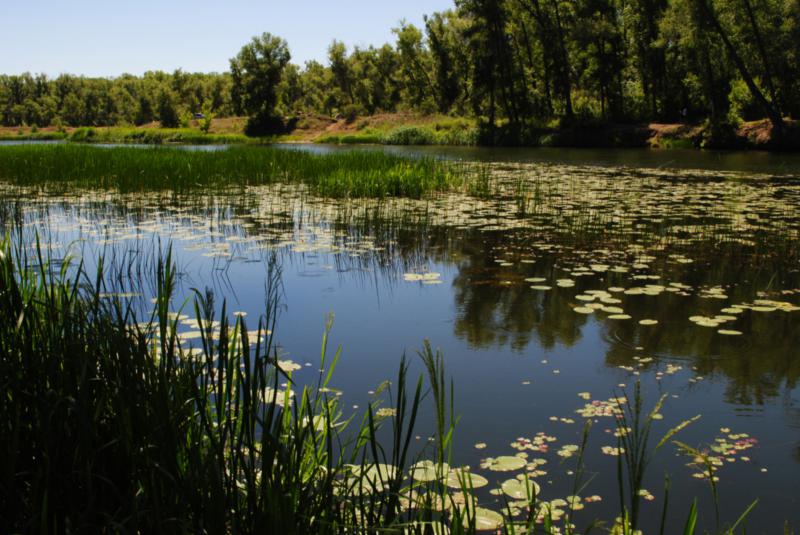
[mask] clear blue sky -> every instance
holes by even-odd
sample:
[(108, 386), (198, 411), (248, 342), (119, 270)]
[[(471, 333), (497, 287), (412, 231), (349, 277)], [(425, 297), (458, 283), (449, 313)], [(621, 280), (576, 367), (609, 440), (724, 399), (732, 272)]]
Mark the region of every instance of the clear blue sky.
[(453, 7), (453, 0), (140, 0), (0, 0), (0, 74), (18, 74), (26, 71), (51, 75), (67, 73), (95, 76), (115, 76), (125, 72), (140, 74), (148, 70), (224, 71), (228, 69), (228, 61), (252, 36), (268, 31), (288, 40), (294, 63), (301, 65), (308, 59), (325, 60), (327, 48), (333, 38), (344, 41), (348, 46), (378, 44), (394, 40), (391, 30), (402, 19), (421, 26), (423, 15)]

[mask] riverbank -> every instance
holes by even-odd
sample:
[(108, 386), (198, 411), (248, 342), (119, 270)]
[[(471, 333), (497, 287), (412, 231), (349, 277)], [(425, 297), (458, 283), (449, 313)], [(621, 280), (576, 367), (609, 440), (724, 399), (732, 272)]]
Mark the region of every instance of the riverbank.
[(725, 130), (712, 130), (707, 124), (673, 123), (627, 124), (600, 122), (585, 122), (569, 126), (541, 126), (522, 130), (501, 124), (493, 129), (481, 128), (474, 119), (435, 115), (422, 115), (410, 113), (388, 113), (362, 117), (338, 118), (309, 114), (287, 121), (291, 126), (289, 133), (263, 137), (249, 137), (244, 134), (246, 117), (215, 118), (208, 132), (202, 131), (196, 120), (183, 128), (161, 128), (157, 122), (136, 127), (0, 128), (0, 141), (48, 140), (99, 143), (166, 144), (312, 143), (406, 145), (493, 146), (605, 148), (626, 148), (754, 150), (800, 151), (800, 122), (787, 119), (787, 130), (781, 139), (777, 139), (768, 120), (745, 122)]

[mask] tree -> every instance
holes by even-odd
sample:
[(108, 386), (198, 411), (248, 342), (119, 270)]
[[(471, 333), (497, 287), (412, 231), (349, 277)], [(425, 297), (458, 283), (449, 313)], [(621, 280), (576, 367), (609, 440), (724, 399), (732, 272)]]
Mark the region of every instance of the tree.
[(328, 57), (330, 65), (330, 69), (335, 87), (341, 93), (339, 105), (342, 106), (347, 103), (353, 103), (354, 98), (353, 91), (353, 81), (352, 70), (348, 60), (348, 56), (346, 46), (340, 41), (334, 40), (331, 44), (328, 50)]
[(275, 116), (275, 108), (278, 102), (278, 88), (281, 82), (285, 68), (291, 57), (286, 41), (269, 33), (264, 33), (260, 36), (253, 37), (251, 42), (242, 47), (238, 55), (230, 60), (232, 80), (232, 97), (234, 109), (238, 112), (249, 116), (248, 129), (253, 134), (269, 133), (283, 122)]
[(476, 115), (486, 114), (487, 118), (486, 124), (490, 130), (494, 129), (499, 107), (512, 126), (516, 127), (525, 121), (525, 99), (520, 93), (517, 81), (522, 78), (517, 58), (513, 51), (507, 30), (508, 13), (506, 0), (458, 0), (457, 5), (462, 15), (470, 20), (470, 24), (466, 30), (466, 34), (472, 59), (472, 102)]
[(630, 39), (630, 50), (643, 92), (646, 104), (649, 108), (649, 115), (654, 118), (666, 115), (665, 103), (668, 99), (667, 91), (666, 62), (664, 48), (659, 41), (659, 25), (667, 5), (667, 0), (632, 0), (626, 4), (624, 15), (625, 25), (629, 31)]
[(397, 38), (396, 48), (399, 56), (400, 72), (400, 83), (402, 90), (402, 100), (412, 108), (417, 110), (427, 107), (435, 92), (430, 73), (432, 69), (430, 53), (424, 45), (422, 32), (412, 24), (408, 24), (402, 21), (400, 27), (392, 29)]
[(430, 17), (425, 18), (427, 39), (433, 60), (435, 76), (435, 97), (440, 112), (445, 113), (449, 112), (459, 98), (461, 88), (455, 58), (458, 54), (452, 26), (449, 21), (454, 15), (452, 11), (443, 13), (435, 13)]
[[(781, 112), (777, 102), (768, 100), (757, 85), (737, 47), (733, 42), (728, 32), (722, 25), (713, 7), (708, 0), (693, 0), (697, 5), (697, 9), (722, 40), (726, 51), (755, 100), (769, 119), (774, 129), (779, 133), (783, 131), (784, 125)], [(752, 21), (752, 25), (756, 37), (755, 42), (760, 43), (760, 33), (753, 17), (749, 2), (744, 0), (748, 12), (748, 20)], [(767, 77), (769, 87), (771, 87), (771, 78)], [(764, 58), (766, 68), (768, 64)], [(776, 99), (774, 91), (772, 97)]]
[(165, 128), (177, 128), (180, 124), (180, 118), (175, 103), (175, 99), (173, 93), (167, 89), (162, 89), (158, 97), (158, 113), (161, 126)]

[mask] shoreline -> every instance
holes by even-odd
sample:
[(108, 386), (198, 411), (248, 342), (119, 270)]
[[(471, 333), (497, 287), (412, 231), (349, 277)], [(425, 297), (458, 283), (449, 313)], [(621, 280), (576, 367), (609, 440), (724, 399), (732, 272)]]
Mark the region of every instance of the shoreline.
[(202, 145), (227, 144), (270, 144), (274, 143), (409, 146), (430, 146), (528, 148), (544, 147), (608, 149), (647, 148), (663, 150), (678, 149), (737, 151), (800, 152), (800, 121), (787, 121), (787, 133), (780, 142), (773, 137), (771, 125), (765, 120), (746, 122), (722, 134), (711, 134), (706, 125), (689, 123), (590, 123), (564, 127), (545, 127), (529, 128), (524, 133), (502, 124), (491, 130), (479, 127), (474, 120), (441, 116), (424, 116), (409, 114), (380, 114), (351, 120), (314, 116), (305, 116), (296, 121), (297, 125), (291, 132), (273, 136), (249, 137), (243, 134), (244, 118), (223, 118), (215, 121), (215, 126), (207, 134), (194, 125), (183, 128), (165, 129), (156, 123), (135, 127), (12, 128), (0, 127), (0, 141), (61, 141), (79, 143), (107, 143), (161, 145), (197, 144)]

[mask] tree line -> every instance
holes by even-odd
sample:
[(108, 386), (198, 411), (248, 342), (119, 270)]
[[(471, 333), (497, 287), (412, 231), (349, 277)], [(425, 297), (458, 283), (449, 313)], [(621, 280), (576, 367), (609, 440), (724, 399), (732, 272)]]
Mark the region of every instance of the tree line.
[(253, 133), (279, 129), (286, 118), (309, 112), (346, 117), (383, 112), (408, 111), (474, 117), (489, 132), (496, 130), (519, 136), (527, 129), (594, 122), (705, 121), (721, 130), (740, 121), (767, 118), (779, 132), (788, 117), (800, 117), (800, 0), (456, 0), (452, 9), (426, 16), (422, 28), (403, 22), (393, 29), (394, 43), (350, 49), (337, 40), (329, 46), (326, 64), (311, 60), (302, 67), (293, 64), (287, 42), (269, 33), (253, 38), (231, 61), (231, 71), (225, 74), (151, 73), (106, 80), (64, 76), (52, 80), (30, 75), (0, 77), (0, 119), (4, 125), (61, 123), (70, 125), (139, 124), (152, 120), (175, 123), (175, 117), (207, 108), (217, 115), (248, 115)]
[(0, 123), (4, 126), (95, 126), (140, 125), (159, 120), (167, 127), (176, 127), (188, 120), (193, 113), (200, 113), (204, 110), (219, 116), (232, 115), (230, 74), (217, 74), (187, 73), (177, 69), (174, 73), (156, 71), (137, 76), (126, 74), (116, 78), (95, 78), (65, 74), (52, 79), (42, 74), (0, 75)]

